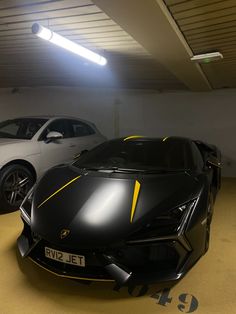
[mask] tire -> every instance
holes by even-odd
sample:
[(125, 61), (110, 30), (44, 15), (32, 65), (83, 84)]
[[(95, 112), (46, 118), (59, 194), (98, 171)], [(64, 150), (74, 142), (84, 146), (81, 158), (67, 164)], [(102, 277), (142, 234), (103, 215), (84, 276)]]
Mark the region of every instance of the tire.
[(206, 220), (207, 218), (206, 225), (206, 229), (205, 246), (205, 253), (207, 252), (209, 248), (210, 238), (210, 232), (212, 219), (213, 213), (214, 201), (214, 197), (212, 192), (210, 192), (209, 195), (207, 209), (207, 215)]
[(30, 189), (33, 185), (35, 181), (33, 174), (25, 167), (17, 164), (13, 164), (5, 167), (0, 171), (0, 211), (7, 212), (13, 211), (18, 209), (24, 198)]

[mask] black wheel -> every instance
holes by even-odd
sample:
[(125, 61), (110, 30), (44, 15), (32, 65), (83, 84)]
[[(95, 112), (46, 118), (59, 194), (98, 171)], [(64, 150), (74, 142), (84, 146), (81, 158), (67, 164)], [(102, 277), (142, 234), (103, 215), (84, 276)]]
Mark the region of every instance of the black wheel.
[(205, 247), (205, 252), (207, 252), (209, 248), (210, 238), (210, 231), (212, 219), (213, 214), (214, 198), (212, 193), (209, 194), (209, 195), (207, 211), (206, 224), (206, 230)]
[(34, 183), (34, 178), (31, 172), (25, 167), (21, 165), (9, 165), (1, 170), (0, 175), (0, 211), (12, 211), (18, 209), (21, 203), (31, 187)]

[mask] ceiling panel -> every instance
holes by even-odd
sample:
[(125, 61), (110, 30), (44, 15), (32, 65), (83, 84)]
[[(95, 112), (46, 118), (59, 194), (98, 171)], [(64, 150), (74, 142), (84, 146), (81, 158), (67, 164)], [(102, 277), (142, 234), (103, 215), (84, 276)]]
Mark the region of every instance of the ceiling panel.
[(202, 65), (201, 66), (209, 81), (214, 88), (227, 88), (236, 87), (236, 19), (236, 0), (193, 0), (187, 1), (165, 0), (165, 3), (194, 54), (198, 54), (216, 51), (222, 52), (224, 60)]
[[(224, 56), (224, 60), (217, 63), (201, 65), (201, 73), (205, 74), (213, 88), (236, 87), (236, 17), (236, 0), (147, 0), (141, 4), (134, 1), (125, 2), (120, 0), (120, 13), (124, 15), (123, 23), (117, 22), (116, 18), (112, 19), (107, 15), (110, 7), (115, 2), (103, 1), (94, 1), (108, 4), (102, 9), (89, 0), (0, 0), (0, 87), (15, 86), (59, 85), (108, 86), (117, 86), (136, 88), (147, 88), (160, 90), (187, 89), (185, 85), (194, 86), (190, 81), (193, 76), (189, 75), (189, 82), (183, 79), (181, 75), (177, 75), (176, 66), (183, 61), (183, 56), (176, 53), (174, 57), (166, 63), (162, 62), (166, 54), (170, 59), (171, 53), (167, 50), (161, 52), (159, 47), (155, 46), (162, 38), (154, 36), (155, 32), (146, 32), (150, 43), (149, 48), (144, 43), (143, 37), (121, 26), (128, 25), (127, 19), (135, 14), (129, 10), (136, 4), (146, 12), (150, 13), (151, 8), (157, 9), (154, 4), (163, 5), (170, 16), (169, 23), (173, 28), (178, 41), (187, 42), (190, 53), (197, 54), (219, 50)], [(31, 26), (35, 21), (86, 47), (104, 55), (108, 60), (108, 67), (102, 69), (88, 63), (34, 36), (31, 32)], [(175, 47), (168, 44), (169, 34), (163, 27), (162, 35), (166, 40), (166, 47), (173, 47), (169, 50), (177, 51), (177, 41)], [(134, 32), (140, 25), (139, 19), (135, 19), (132, 25)], [(177, 34), (176, 25), (180, 34), (184, 36), (184, 40)], [(163, 24), (157, 19), (161, 28)], [(168, 17), (163, 10), (163, 16)], [(179, 66), (184, 72), (184, 66)], [(145, 20), (145, 25), (150, 21)]]
[[(93, 5), (92, 1), (86, 0), (70, 0), (69, 7), (67, 2), (65, 1), (19, 1), (11, 1), (1, 0), (0, 3), (0, 17), (5, 17), (15, 15), (29, 15), (42, 13), (55, 11), (56, 10), (61, 11), (65, 9), (68, 9), (80, 7), (93, 6)], [(24, 8), (23, 12), (22, 8)]]
[[(84, 0), (56, 0), (52, 1), (32, 0), (15, 1), (11, 0), (0, 0), (0, 87), (16, 86), (58, 85), (107, 86), (117, 86), (133, 88), (145, 88), (161, 90), (186, 89), (185, 85), (178, 80), (174, 75), (153, 59), (145, 49), (97, 6), (92, 1)], [(104, 55), (108, 60), (108, 66), (102, 69), (88, 63), (73, 55), (38, 38), (31, 33), (31, 26), (35, 21), (86, 47)]]

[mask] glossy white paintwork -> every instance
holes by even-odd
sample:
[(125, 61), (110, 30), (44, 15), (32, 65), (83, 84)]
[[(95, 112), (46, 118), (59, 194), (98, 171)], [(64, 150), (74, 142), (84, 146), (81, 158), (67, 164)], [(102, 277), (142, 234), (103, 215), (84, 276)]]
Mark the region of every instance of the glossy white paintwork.
[[(10, 162), (20, 160), (29, 162), (34, 168), (38, 177), (50, 168), (58, 164), (65, 163), (70, 161), (83, 150), (88, 150), (97, 145), (105, 141), (106, 139), (96, 128), (94, 125), (87, 121), (76, 119), (72, 117), (66, 117), (61, 116), (57, 117), (44, 117), (49, 119), (38, 131), (31, 140), (25, 140), (4, 138), (0, 138), (0, 169), (5, 166)], [(59, 119), (70, 119), (82, 121), (86, 123), (94, 129), (95, 133), (91, 135), (86, 136), (61, 139), (47, 143), (47, 142), (38, 139), (46, 127), (53, 121)]]

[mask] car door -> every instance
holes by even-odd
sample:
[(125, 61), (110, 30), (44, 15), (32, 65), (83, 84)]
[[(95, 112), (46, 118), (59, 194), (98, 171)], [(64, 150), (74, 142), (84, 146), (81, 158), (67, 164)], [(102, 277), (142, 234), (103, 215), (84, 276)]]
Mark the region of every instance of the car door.
[(101, 142), (101, 141), (97, 136), (95, 130), (86, 123), (84, 121), (68, 119), (68, 121), (67, 119), (70, 134), (72, 134), (71, 142), (73, 146), (74, 153), (74, 157), (78, 155), (81, 151), (85, 150), (89, 150)]
[[(67, 119), (58, 119), (53, 121), (48, 125), (46, 127), (42, 133), (39, 138), (39, 142), (41, 153), (41, 162), (40, 164), (41, 172), (45, 172), (52, 167), (59, 164), (68, 162), (73, 159), (74, 155), (77, 151), (71, 134), (68, 126)], [(63, 138), (48, 142), (46, 136), (52, 131), (60, 132), (63, 136)]]

